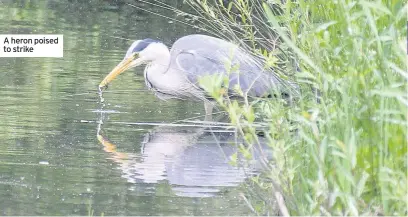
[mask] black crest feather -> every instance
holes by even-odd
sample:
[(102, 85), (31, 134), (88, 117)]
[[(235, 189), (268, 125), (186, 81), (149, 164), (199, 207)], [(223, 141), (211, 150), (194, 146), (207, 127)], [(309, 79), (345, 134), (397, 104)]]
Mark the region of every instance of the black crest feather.
[(133, 50), (133, 52), (139, 52), (145, 49), (148, 45), (152, 43), (156, 43), (160, 41), (157, 40), (153, 40), (155, 39), (146, 38), (148, 39), (144, 39), (137, 44), (137, 45)]

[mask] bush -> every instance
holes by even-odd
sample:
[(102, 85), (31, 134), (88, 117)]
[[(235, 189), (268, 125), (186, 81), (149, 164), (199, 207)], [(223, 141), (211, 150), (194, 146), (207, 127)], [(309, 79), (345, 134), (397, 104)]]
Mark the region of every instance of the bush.
[[(263, 0), (208, 1), (188, 0), (202, 20), (203, 29), (225, 39), (234, 41), (255, 55), (263, 55), (267, 62), (283, 80), (294, 80), (300, 85), (302, 94), (297, 102), (288, 107), (283, 100), (266, 99), (250, 103), (239, 104), (230, 99), (218, 101), (228, 113), (232, 122), (246, 139), (246, 144), (240, 146), (244, 154), (257, 143), (256, 125), (269, 126), (264, 133), (273, 149), (275, 159), (266, 166), (267, 170), (260, 176), (253, 178), (253, 182), (263, 196), (263, 205), (248, 203), (259, 214), (269, 214), (277, 200), (280, 214), (304, 215), (407, 215), (407, 113), (408, 99), (407, 95), (406, 16), (407, 6), (405, 1), (323, 0), (308, 1), (304, 0)], [(256, 122), (254, 117), (261, 117), (262, 122)]]

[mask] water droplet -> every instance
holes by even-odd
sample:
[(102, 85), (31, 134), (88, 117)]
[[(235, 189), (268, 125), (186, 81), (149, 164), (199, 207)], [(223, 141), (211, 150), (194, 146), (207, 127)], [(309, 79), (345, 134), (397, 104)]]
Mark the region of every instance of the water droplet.
[(42, 165), (49, 165), (49, 162), (47, 161), (40, 161), (39, 164)]

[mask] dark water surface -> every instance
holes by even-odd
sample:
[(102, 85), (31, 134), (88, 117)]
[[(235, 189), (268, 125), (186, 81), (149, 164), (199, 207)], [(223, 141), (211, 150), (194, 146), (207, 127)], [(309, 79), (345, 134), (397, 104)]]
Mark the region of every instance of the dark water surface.
[[(101, 1), (12, 1), (0, 0), (0, 34), (64, 34), (64, 58), (0, 58), (0, 215), (97, 215), (236, 215), (251, 214), (240, 195), (244, 191), (245, 175), (252, 173), (251, 169), (236, 168), (230, 165), (228, 159), (236, 150), (231, 144), (235, 138), (229, 133), (208, 133), (209, 129), (189, 127), (137, 125), (127, 123), (169, 123), (203, 114), (201, 103), (174, 101), (162, 102), (145, 89), (141, 68), (124, 73), (115, 80), (104, 95), (106, 106), (101, 108), (96, 90), (99, 83), (110, 70), (120, 61), (131, 42), (117, 37), (134, 40), (149, 37), (158, 38), (169, 44), (179, 37), (196, 31), (126, 5), (116, 5)], [(171, 17), (175, 16), (174, 12), (155, 9), (145, 5), (138, 5)], [(174, 7), (183, 1), (172, 1)]]

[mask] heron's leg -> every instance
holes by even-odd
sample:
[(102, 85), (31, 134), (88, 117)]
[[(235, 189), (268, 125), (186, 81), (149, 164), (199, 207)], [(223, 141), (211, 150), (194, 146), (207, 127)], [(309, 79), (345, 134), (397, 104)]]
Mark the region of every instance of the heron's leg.
[(204, 121), (212, 121), (212, 113), (214, 105), (210, 102), (208, 101), (206, 101), (204, 102), (205, 114), (206, 112), (205, 116)]

